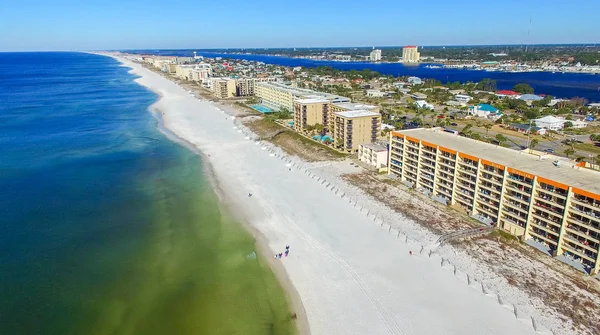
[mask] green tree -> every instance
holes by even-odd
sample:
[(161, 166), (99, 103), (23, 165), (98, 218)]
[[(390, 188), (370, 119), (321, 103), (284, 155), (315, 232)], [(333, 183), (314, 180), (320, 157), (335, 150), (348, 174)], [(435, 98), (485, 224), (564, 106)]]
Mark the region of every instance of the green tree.
[(493, 126), (493, 124), (489, 123), (484, 124), (483, 126), (486, 130), (486, 135), (488, 135), (489, 131)]
[(525, 117), (530, 120), (539, 118), (540, 115), (538, 110), (534, 109), (528, 109), (524, 114)]
[(495, 137), (496, 141), (500, 144), (498, 145), (503, 145), (508, 139), (502, 134), (497, 134)]
[(474, 87), (478, 90), (489, 91), (495, 92), (497, 89), (496, 81), (488, 78), (485, 78), (483, 79)]
[(575, 154), (575, 150), (571, 147), (568, 148), (564, 150), (564, 154), (565, 154), (567, 158), (572, 155)]
[(568, 121), (564, 123), (564, 128), (571, 128), (573, 127), (573, 123), (570, 121)]
[(530, 141), (529, 147), (532, 151), (539, 143), (539, 140), (538, 139), (534, 139)]
[(513, 91), (524, 94), (533, 94), (534, 92), (534, 90), (529, 84), (525, 83), (520, 83), (513, 86)]

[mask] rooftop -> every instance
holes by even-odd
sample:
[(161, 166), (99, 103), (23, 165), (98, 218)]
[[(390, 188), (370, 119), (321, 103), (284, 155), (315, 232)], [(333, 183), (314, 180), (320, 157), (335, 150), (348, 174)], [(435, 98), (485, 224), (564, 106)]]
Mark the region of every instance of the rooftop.
[(373, 112), (366, 110), (354, 110), (350, 111), (340, 112), (333, 113), (336, 115), (348, 118), (366, 117), (379, 116), (380, 116), (380, 114), (375, 112)]
[[(600, 194), (600, 173), (590, 170), (576, 167), (573, 162), (564, 158), (551, 155), (542, 156), (532, 155), (522, 151), (518, 151), (470, 139), (443, 131), (438, 128), (434, 128), (428, 129), (420, 128), (400, 131), (394, 131), (393, 134), (400, 134), (409, 136), (483, 159), (528, 173), (591, 192), (596, 194)], [(557, 167), (552, 163), (556, 160), (561, 160), (561, 166)]]
[(345, 102), (341, 103), (335, 103), (335, 107), (336, 106), (349, 110), (369, 110), (378, 108), (377, 106), (364, 104), (356, 103)]
[(360, 144), (360, 146), (371, 149), (377, 152), (384, 152), (388, 150), (387, 147), (384, 146), (379, 144), (373, 143), (362, 143), (364, 144)]
[(323, 92), (314, 91), (309, 89), (305, 89), (294, 87), (289, 86), (282, 83), (274, 82), (259, 82), (255, 85), (260, 86), (268, 87), (270, 88), (283, 90), (288, 92), (295, 96), (305, 98), (321, 98), (331, 100), (335, 100), (350, 101), (349, 98)]
[(297, 99), (294, 101), (303, 104), (322, 103), (327, 103), (330, 101), (326, 99), (316, 98), (307, 98), (305, 99)]

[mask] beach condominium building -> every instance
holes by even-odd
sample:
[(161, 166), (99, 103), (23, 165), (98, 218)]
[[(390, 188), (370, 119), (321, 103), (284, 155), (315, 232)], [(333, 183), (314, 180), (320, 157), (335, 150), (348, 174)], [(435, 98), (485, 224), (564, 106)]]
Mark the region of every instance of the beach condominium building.
[(420, 54), (418, 51), (418, 47), (416, 46), (404, 46), (402, 55), (403, 54), (402, 58), (403, 62), (408, 63), (416, 63), (420, 61)]
[(211, 83), (211, 89), (217, 98), (223, 99), (235, 97), (236, 95), (236, 83), (234, 79), (228, 78), (212, 78)]
[(261, 103), (270, 108), (277, 110), (284, 108), (290, 111), (294, 111), (294, 101), (300, 99), (320, 98), (328, 100), (333, 103), (340, 102), (351, 102), (350, 98), (344, 97), (337, 95), (305, 89), (293, 87), (277, 82), (260, 82), (255, 84), (255, 94), (261, 101)]
[(376, 142), (381, 130), (381, 113), (364, 110), (354, 110), (349, 111), (333, 113), (333, 136), (335, 148), (341, 151), (352, 153), (356, 152), (361, 144)]
[(388, 160), (388, 149), (386, 146), (374, 143), (364, 143), (359, 145), (358, 154), (358, 160), (378, 170), (387, 168)]
[(380, 113), (380, 107), (375, 105), (370, 105), (362, 103), (340, 102), (342, 103), (332, 103), (329, 108), (330, 114), (328, 118), (329, 122), (328, 129), (333, 131), (334, 125), (334, 113), (350, 111), (356, 111), (365, 110), (377, 113)]
[(255, 91), (256, 83), (261, 82), (275, 82), (279, 79), (272, 77), (268, 77), (264, 78), (240, 78), (236, 79), (236, 90), (238, 96), (255, 96)]
[(330, 101), (325, 99), (313, 98), (311, 99), (299, 99), (294, 102), (294, 129), (299, 132), (306, 129), (309, 126), (314, 126), (318, 124), (322, 124), (326, 132), (329, 124), (329, 119), (330, 114), (329, 110), (330, 106)]
[(511, 233), (530, 245), (586, 273), (597, 274), (600, 268), (600, 173), (583, 168), (569, 160), (552, 155), (538, 156), (462, 137), (439, 128), (393, 131), (390, 136), (390, 149), (388, 173), (394, 175), (404, 183), (440, 202), (462, 208), (472, 217)]

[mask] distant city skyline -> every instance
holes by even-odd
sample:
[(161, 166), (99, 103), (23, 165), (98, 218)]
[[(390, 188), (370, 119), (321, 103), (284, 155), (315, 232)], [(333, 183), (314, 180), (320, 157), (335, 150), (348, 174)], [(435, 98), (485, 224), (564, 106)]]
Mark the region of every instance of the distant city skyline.
[(588, 0), (579, 2), (578, 7), (565, 8), (564, 2), (553, 0), (531, 0), (525, 5), (519, 0), (506, 0), (500, 3), (484, 3), (468, 0), (453, 2), (431, 0), (425, 4), (382, 0), (375, 5), (366, 2), (336, 0), (325, 2), (310, 0), (303, 1), (300, 8), (285, 6), (274, 0), (258, 0), (253, 2), (231, 1), (225, 4), (200, 2), (189, 0), (176, 0), (168, 3), (155, 0), (140, 1), (92, 0), (88, 1), (62, 0), (47, 2), (41, 0), (4, 1), (0, 15), (0, 29), (7, 32), (0, 37), (0, 51), (94, 50), (107, 49), (280, 48), (427, 45), (432, 46), (477, 45), (586, 44), (600, 43), (596, 14), (600, 11), (600, 2)]

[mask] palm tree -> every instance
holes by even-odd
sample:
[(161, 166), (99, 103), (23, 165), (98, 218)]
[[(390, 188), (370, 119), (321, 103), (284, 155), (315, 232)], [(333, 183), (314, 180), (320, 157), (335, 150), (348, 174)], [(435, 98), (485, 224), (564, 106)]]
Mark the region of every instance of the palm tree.
[(539, 143), (539, 140), (535, 139), (532, 139), (530, 143), (529, 147), (532, 151)]
[(499, 145), (501, 145), (507, 141), (507, 138), (502, 134), (497, 134), (495, 137), (496, 141), (498, 141)]
[(565, 154), (568, 159), (570, 157), (568, 156), (575, 154), (575, 150), (571, 147), (568, 148), (564, 150), (564, 154)]
[(489, 131), (492, 127), (493, 125), (490, 123), (486, 123), (485, 125), (484, 123), (484, 127), (486, 130), (486, 136), (487, 136)]

